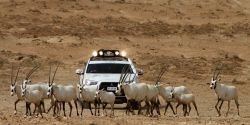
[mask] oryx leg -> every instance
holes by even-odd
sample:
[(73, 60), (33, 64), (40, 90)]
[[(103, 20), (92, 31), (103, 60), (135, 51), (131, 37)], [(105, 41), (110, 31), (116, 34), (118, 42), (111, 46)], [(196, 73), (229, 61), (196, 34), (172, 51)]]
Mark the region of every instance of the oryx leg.
[(142, 114), (141, 113), (141, 101), (139, 101), (138, 104), (138, 115)]
[(102, 103), (103, 109), (103, 115), (105, 113), (107, 117), (107, 113), (106, 109), (105, 109), (107, 104), (106, 103)]
[(230, 99), (228, 102), (228, 108), (226, 114), (227, 117), (229, 112), (230, 106)]
[(183, 104), (183, 112), (184, 118), (186, 116), (187, 112), (187, 105), (185, 104)]
[(167, 102), (167, 104), (165, 108), (164, 115), (166, 115), (167, 110), (170, 104), (170, 102)]
[(189, 103), (188, 106), (189, 110), (188, 110), (187, 114), (189, 117), (189, 115), (191, 111), (191, 105)]
[(127, 100), (126, 111), (127, 116), (129, 112), (128, 112), (130, 107), (129, 106), (129, 100)]
[[(20, 99), (17, 99), (14, 104), (14, 114), (17, 114), (17, 109), (16, 109), (16, 106), (19, 101), (22, 101)], [(26, 108), (28, 108), (26, 107)], [(26, 110), (28, 110), (26, 109)]]
[[(95, 114), (94, 114), (96, 116), (97, 113), (96, 112), (97, 112), (97, 105), (99, 105), (97, 104), (97, 101), (94, 102), (94, 106), (95, 106)], [(91, 110), (91, 107), (90, 107), (90, 110)], [(90, 105), (91, 106), (91, 105)], [(99, 114), (99, 113), (98, 114)]]
[(239, 110), (239, 104), (237, 99), (235, 99), (235, 103), (237, 107), (238, 115), (239, 116), (240, 115)]
[(72, 106), (71, 102), (68, 102), (68, 104), (70, 108), (69, 118), (70, 117), (71, 117), (72, 110)]
[(171, 103), (169, 102), (170, 107), (174, 115), (176, 114), (173, 107)]
[(146, 101), (145, 101), (147, 109), (146, 114), (147, 115), (151, 113), (152, 115), (152, 102)]
[(40, 110), (38, 107), (38, 104), (35, 104), (35, 109), (38, 108), (38, 110), (36, 114), (36, 117), (38, 117)]
[(152, 110), (150, 112), (153, 117), (154, 114), (153, 113), (155, 106), (155, 102), (153, 101), (151, 101), (151, 105), (150, 108), (151, 106), (150, 110)]
[(161, 115), (160, 110), (160, 102), (158, 98), (157, 101), (155, 105), (156, 106), (157, 114), (160, 115)]
[(42, 118), (43, 118), (43, 117), (41, 109), (41, 105), (38, 106), (40, 107), (38, 107), (40, 111), (39, 111)]
[(216, 104), (215, 107), (215, 108), (217, 112), (219, 117), (221, 115), (220, 112), (220, 111), (217, 106), (218, 106), (218, 105), (221, 100), (222, 99), (218, 99)]
[[(221, 103), (219, 107), (219, 113), (221, 110), (222, 106), (224, 102), (225, 101), (221, 100)], [(221, 113), (220, 112), (220, 114), (221, 114)]]
[(42, 118), (43, 118), (41, 106), (42, 102), (38, 103), (40, 104), (35, 104), (35, 107), (39, 108), (38, 109), (37, 116), (37, 118), (39, 114), (40, 114)]
[(82, 117), (84, 106), (84, 102), (82, 100), (81, 105), (81, 115)]
[(48, 113), (49, 113), (51, 109), (56, 105), (54, 104), (50, 106), (47, 112)]
[(199, 115), (199, 114), (196, 103), (194, 102), (196, 101), (191, 102), (193, 103), (195, 109), (196, 111), (198, 117)]
[(27, 117), (29, 112), (31, 116), (30, 105), (30, 103), (26, 102), (25, 105), (26, 103), (26, 112), (25, 114)]
[(42, 112), (45, 113), (45, 106), (44, 101), (41, 101), (41, 104), (43, 108)]
[(114, 116), (114, 104), (110, 104), (111, 106), (112, 116)]
[(62, 102), (63, 105), (64, 117), (66, 117), (65, 108), (65, 102)]
[(77, 100), (74, 100), (75, 105), (77, 113), (77, 116), (79, 116), (78, 108), (77, 104)]
[[(54, 107), (53, 116), (57, 115), (56, 114), (56, 109), (58, 105), (58, 101), (55, 101)], [(52, 106), (51, 105), (51, 107), (52, 107)]]
[(182, 104), (178, 103), (175, 108), (176, 108), (176, 113), (177, 115), (177, 110), (179, 106), (180, 105)]
[[(91, 102), (88, 103), (88, 104), (90, 112), (91, 112), (91, 115), (93, 115), (91, 104)], [(95, 113), (96, 111), (96, 104), (94, 102), (95, 109)]]

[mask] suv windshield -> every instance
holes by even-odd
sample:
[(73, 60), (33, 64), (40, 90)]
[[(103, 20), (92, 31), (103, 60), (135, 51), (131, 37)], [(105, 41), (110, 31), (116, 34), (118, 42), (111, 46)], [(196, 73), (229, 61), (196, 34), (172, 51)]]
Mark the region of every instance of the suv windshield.
[(125, 66), (129, 66), (129, 72), (127, 73), (133, 73), (133, 72), (129, 64), (89, 64), (87, 68), (87, 71), (85, 72), (90, 73), (120, 73), (118, 74), (122, 73), (123, 67)]

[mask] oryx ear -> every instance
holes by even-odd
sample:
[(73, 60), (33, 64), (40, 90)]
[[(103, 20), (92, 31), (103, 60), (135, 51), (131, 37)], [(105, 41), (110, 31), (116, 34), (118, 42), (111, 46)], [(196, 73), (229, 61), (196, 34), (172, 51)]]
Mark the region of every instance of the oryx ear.
[(80, 88), (80, 86), (81, 85), (77, 84), (77, 87)]
[(214, 81), (213, 77), (212, 76), (211, 81)]

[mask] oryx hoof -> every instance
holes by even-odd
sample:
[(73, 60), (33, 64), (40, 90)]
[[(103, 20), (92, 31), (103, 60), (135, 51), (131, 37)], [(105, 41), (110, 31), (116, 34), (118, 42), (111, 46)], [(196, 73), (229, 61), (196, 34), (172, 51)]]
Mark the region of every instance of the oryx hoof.
[(14, 115), (18, 114), (17, 113), (16, 109), (14, 112)]

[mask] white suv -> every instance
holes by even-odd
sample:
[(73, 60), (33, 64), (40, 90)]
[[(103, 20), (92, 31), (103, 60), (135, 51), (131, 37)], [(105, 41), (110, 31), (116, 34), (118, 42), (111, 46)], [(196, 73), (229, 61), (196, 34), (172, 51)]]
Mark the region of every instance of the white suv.
[[(138, 77), (139, 75), (143, 75), (143, 71), (139, 69), (136, 69), (133, 63), (130, 59), (126, 57), (126, 52), (122, 51), (121, 53), (119, 50), (108, 50), (100, 49), (102, 50), (95, 51), (94, 50), (93, 55), (88, 61), (85, 68), (83, 70), (81, 69), (77, 69), (76, 72), (80, 77), (80, 81), (81, 81), (86, 85), (98, 85), (99, 90), (103, 89), (107, 91), (115, 92), (119, 83), (120, 78), (122, 71), (124, 67), (130, 67), (128, 73), (132, 74), (124, 81), (126, 82), (133, 83), (137, 83), (138, 81)], [(126, 98), (123, 92), (122, 95), (116, 95), (116, 103), (122, 103), (126, 102)]]

